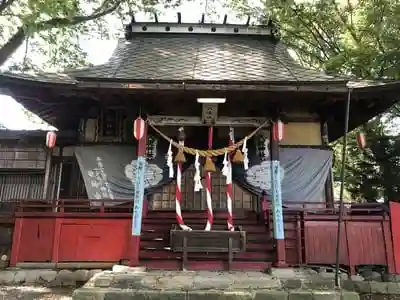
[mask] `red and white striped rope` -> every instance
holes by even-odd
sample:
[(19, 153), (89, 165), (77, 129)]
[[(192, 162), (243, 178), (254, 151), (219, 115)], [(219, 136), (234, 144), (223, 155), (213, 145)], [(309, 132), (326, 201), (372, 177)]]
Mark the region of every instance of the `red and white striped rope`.
[(210, 231), (212, 227), (213, 221), (212, 201), (211, 194), (211, 172), (207, 172), (206, 177), (206, 186), (207, 184), (206, 192), (207, 212), (207, 221), (205, 229), (206, 231)]
[[(182, 195), (181, 191), (182, 177), (182, 163), (178, 163), (177, 165), (176, 184), (176, 216), (177, 222), (181, 229), (189, 231), (192, 230), (189, 226), (185, 225), (182, 215), (181, 209)], [(180, 143), (183, 147), (184, 142), (180, 142)]]
[[(210, 231), (212, 227), (213, 221), (212, 199), (211, 194), (211, 188), (212, 184), (211, 177), (211, 172), (206, 172), (206, 193), (207, 213), (207, 221), (205, 229), (205, 231)], [(213, 132), (213, 127), (209, 127), (208, 138), (208, 148), (212, 150)]]
[[(232, 169), (231, 158), (228, 154), (227, 158), (228, 162), (228, 171), (226, 185), (227, 206), (228, 213), (227, 222), (228, 230), (230, 231), (234, 231), (233, 219), (232, 206), (233, 186), (232, 185)], [(229, 135), (229, 145), (233, 145), (234, 143), (234, 135), (233, 128), (230, 128)]]

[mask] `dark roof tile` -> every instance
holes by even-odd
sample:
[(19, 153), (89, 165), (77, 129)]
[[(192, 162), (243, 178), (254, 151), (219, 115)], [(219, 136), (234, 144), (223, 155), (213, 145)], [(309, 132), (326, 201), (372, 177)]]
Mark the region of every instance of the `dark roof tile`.
[(39, 72), (38, 73), (26, 72), (28, 73), (18, 72), (4, 72), (0, 74), (8, 78), (13, 78), (26, 80), (34, 82), (50, 83), (69, 84), (74, 84), (76, 83), (75, 79), (70, 77), (69, 75), (62, 73)]
[(246, 36), (190, 35), (185, 34), (173, 35), (141, 34), (128, 41), (121, 39), (117, 47), (109, 61), (102, 65), (90, 68), (67, 71), (69, 75), (79, 78), (105, 78), (139, 80), (189, 80), (212, 81), (256, 81), (269, 82), (312, 81), (330, 81), (340, 79), (314, 70), (305, 68), (296, 63), (289, 55), (286, 47), (281, 43), (276, 43), (264, 37)]

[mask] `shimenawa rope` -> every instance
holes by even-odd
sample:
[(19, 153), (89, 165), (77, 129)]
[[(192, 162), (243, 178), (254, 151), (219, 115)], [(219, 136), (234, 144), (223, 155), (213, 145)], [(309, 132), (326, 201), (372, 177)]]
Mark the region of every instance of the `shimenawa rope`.
[(238, 142), (234, 144), (227, 147), (218, 149), (202, 150), (188, 147), (179, 145), (179, 143), (173, 140), (162, 132), (156, 127), (152, 124), (151, 119), (147, 119), (149, 126), (155, 131), (163, 138), (169, 142), (175, 147), (179, 149), (182, 149), (185, 153), (193, 155), (197, 153), (202, 157), (214, 157), (219, 156), (225, 154), (225, 152), (229, 153), (234, 151), (241, 146), (242, 146), (245, 140), (248, 140), (256, 134), (260, 130), (269, 122), (268, 120), (263, 123), (252, 132), (244, 138)]

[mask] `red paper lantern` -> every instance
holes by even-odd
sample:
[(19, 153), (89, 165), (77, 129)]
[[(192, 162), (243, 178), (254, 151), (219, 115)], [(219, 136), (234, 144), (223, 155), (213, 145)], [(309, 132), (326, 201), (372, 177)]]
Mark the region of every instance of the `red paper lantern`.
[(359, 148), (361, 149), (365, 149), (366, 145), (366, 137), (364, 133), (365, 132), (358, 132), (357, 135), (357, 143)]
[(145, 121), (140, 117), (138, 117), (134, 122), (133, 127), (133, 131), (134, 137), (138, 140), (142, 139), (144, 135), (145, 125)]
[(46, 146), (51, 149), (55, 147), (56, 143), (56, 133), (53, 131), (49, 131), (51, 132), (47, 132), (46, 139)]
[(284, 123), (280, 120), (276, 120), (278, 121), (274, 122), (272, 127), (273, 133), (273, 138), (275, 141), (279, 141), (283, 140), (284, 136)]

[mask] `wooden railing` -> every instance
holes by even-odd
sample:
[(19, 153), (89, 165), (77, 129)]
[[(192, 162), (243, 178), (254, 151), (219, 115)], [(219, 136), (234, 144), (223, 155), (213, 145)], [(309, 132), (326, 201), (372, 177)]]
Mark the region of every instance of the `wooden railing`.
[(75, 199), (61, 199), (56, 201), (36, 200), (31, 200), (27, 199), (18, 201), (15, 207), (15, 217), (77, 217), (75, 216), (83, 217), (132, 217), (132, 202), (128, 200), (107, 199), (105, 200)]
[[(354, 273), (357, 265), (374, 265), (385, 266), (392, 271), (394, 263), (389, 211), (386, 205), (373, 203), (357, 204), (347, 203), (344, 205), (342, 227), (340, 264), (349, 267), (351, 272)], [(288, 263), (294, 265), (310, 264), (315, 265), (335, 265), (335, 258), (339, 212), (339, 207), (329, 208), (323, 207), (310, 203), (292, 203), (283, 208), (283, 213), (285, 233), (286, 255)], [(266, 228), (273, 232), (273, 221), (272, 206), (263, 204)]]
[[(25, 200), (16, 202), (16, 221), (14, 237), (13, 263), (27, 261), (70, 261), (73, 252), (68, 252), (71, 247), (72, 235), (78, 237), (81, 244), (85, 236), (96, 236), (102, 240), (102, 244), (115, 245), (111, 254), (110, 249), (94, 251), (97, 256), (83, 255), (73, 258), (78, 261), (89, 259), (96, 261), (116, 261), (126, 258), (126, 251), (131, 229), (132, 202), (124, 200), (90, 200), (62, 199), (58, 201)], [(289, 265), (333, 265), (335, 261), (338, 219), (338, 207), (332, 208), (326, 208), (324, 204), (308, 203), (291, 203), (283, 208), (283, 213), (285, 232), (286, 258)], [(373, 204), (352, 204), (346, 203), (342, 225), (343, 227), (341, 239), (342, 244), (340, 262), (344, 266), (348, 266), (354, 274), (357, 265), (380, 265), (387, 266), (388, 270), (393, 270), (394, 264), (392, 237), (389, 218), (389, 211), (385, 205)], [(273, 221), (271, 205), (264, 203), (263, 208), (264, 225), (272, 232)], [(93, 249), (94, 245), (90, 244), (93, 239), (87, 238), (87, 249)], [(32, 247), (39, 247), (38, 251), (32, 252)], [(85, 235), (82, 228), (86, 228)], [(69, 229), (63, 231), (64, 227)]]

